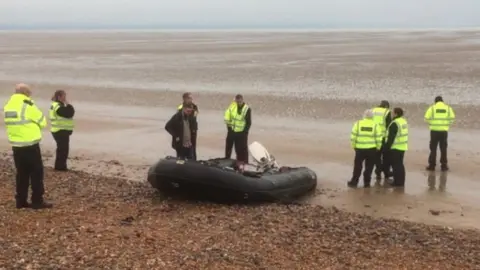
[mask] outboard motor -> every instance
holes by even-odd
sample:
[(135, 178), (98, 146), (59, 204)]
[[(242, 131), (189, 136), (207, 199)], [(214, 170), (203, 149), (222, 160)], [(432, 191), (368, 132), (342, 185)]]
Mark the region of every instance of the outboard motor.
[(279, 169), (279, 166), (275, 159), (275, 157), (268, 152), (264, 146), (259, 143), (255, 141), (249, 145), (249, 151), (251, 155), (255, 162), (255, 165), (258, 171), (265, 172)]

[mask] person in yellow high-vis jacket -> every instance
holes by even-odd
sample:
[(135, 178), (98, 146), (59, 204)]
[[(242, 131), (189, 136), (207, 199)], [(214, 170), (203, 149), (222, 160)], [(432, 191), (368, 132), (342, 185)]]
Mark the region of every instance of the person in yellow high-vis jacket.
[[(44, 115), (31, 98), (31, 91), (28, 85), (24, 84), (16, 84), (15, 94), (13, 94), (4, 106), (4, 118), (8, 139), (12, 147), (14, 162), (16, 169), (16, 208), (26, 208), (31, 207), (35, 209), (47, 208), (51, 208), (52, 204), (45, 202), (43, 197), (44, 193), (44, 168), (39, 144), (42, 138), (42, 129), (46, 127), (47, 121)], [(27, 202), (28, 196), (28, 191), (30, 184), (32, 189), (31, 200), (31, 204)]]
[(437, 148), (440, 148), (440, 154), (441, 171), (448, 171), (447, 149), (448, 143), (448, 132), (451, 125), (455, 119), (455, 112), (449, 105), (445, 104), (441, 96), (438, 96), (434, 99), (435, 103), (429, 107), (425, 113), (424, 119), (429, 124), (430, 134), (430, 153), (426, 170), (434, 171), (436, 166), (436, 158)]
[[(238, 94), (235, 98), (235, 102), (234, 105), (230, 105), (225, 114), (224, 118), (229, 134), (227, 132), (227, 141), (229, 136), (233, 139), (233, 143), (235, 147), (236, 157), (237, 161), (240, 165), (248, 163), (249, 156), (248, 149), (248, 136), (250, 128), (252, 123), (251, 116), (251, 108), (245, 103), (242, 95)], [(226, 145), (226, 157), (229, 158), (227, 152), (229, 145)]]
[(390, 186), (403, 187), (405, 183), (405, 176), (404, 157), (405, 153), (408, 149), (409, 130), (407, 121), (404, 116), (404, 110), (398, 107), (393, 109), (392, 114), (392, 121), (387, 130), (386, 137), (386, 142), (384, 146), (385, 155), (387, 155), (387, 159), (388, 163), (387, 166), (391, 165), (393, 170), (393, 182), (390, 183)]
[(371, 178), (377, 155), (377, 151), (379, 151), (382, 145), (383, 131), (381, 127), (373, 120), (373, 110), (365, 110), (363, 119), (358, 121), (353, 125), (350, 138), (352, 147), (355, 151), (355, 155), (353, 172), (351, 180), (346, 184), (350, 187), (357, 187), (362, 170), (362, 165), (365, 161), (365, 168), (363, 176), (364, 187), (370, 187)]
[(66, 92), (63, 90), (57, 90), (52, 97), (52, 101), (49, 112), (49, 116), (51, 123), (51, 132), (57, 146), (56, 152), (56, 156), (54, 165), (54, 169), (58, 171), (67, 171), (68, 169), (67, 163), (69, 152), (69, 148), (70, 136), (72, 135), (74, 127), (74, 122), (73, 118), (75, 113), (74, 107), (68, 103)]
[(233, 123), (231, 115), (231, 110), (235, 110), (237, 103), (236, 105), (235, 99), (234, 99), (225, 111), (224, 116), (224, 121), (227, 128), (227, 134), (225, 144), (225, 158), (230, 159), (234, 145), (234, 141), (235, 141), (234, 135), (232, 127), (233, 127)]

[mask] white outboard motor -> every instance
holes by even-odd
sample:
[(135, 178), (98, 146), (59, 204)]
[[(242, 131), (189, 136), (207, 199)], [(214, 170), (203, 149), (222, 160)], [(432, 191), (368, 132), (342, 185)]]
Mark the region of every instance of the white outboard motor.
[(256, 141), (255, 141), (250, 144), (248, 148), (249, 148), (250, 155), (251, 155), (255, 162), (254, 166), (256, 166), (258, 171), (266, 171), (274, 169), (279, 169), (279, 166), (274, 157), (274, 156), (269, 153), (263, 145)]

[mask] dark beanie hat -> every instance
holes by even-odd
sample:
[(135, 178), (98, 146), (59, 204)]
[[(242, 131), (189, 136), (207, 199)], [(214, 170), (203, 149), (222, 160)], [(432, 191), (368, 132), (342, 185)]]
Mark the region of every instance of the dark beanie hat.
[(443, 102), (443, 100), (442, 96), (436, 96), (435, 98), (435, 102)]
[(386, 100), (382, 100), (380, 104), (380, 107), (385, 108), (389, 108), (390, 106), (389, 102)]

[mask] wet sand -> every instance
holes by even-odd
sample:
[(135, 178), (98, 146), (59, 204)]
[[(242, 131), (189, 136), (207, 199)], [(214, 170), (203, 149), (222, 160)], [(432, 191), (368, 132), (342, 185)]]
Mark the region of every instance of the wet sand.
[[(480, 228), (480, 208), (476, 202), (480, 182), (474, 177), (480, 162), (480, 149), (475, 142), (479, 135), (478, 100), (480, 44), (472, 41), (480, 35), (476, 32), (418, 33), (337, 33), (243, 34), (236, 36), (213, 33), (60, 34), (22, 36), (10, 33), (0, 33), (0, 93), (5, 99), (16, 82), (23, 81), (34, 86), (35, 99), (46, 112), (48, 107), (48, 97), (59, 87), (69, 90), (69, 98), (76, 107), (78, 127), (72, 138), (72, 168), (141, 181), (145, 180), (146, 168), (159, 158), (173, 153), (169, 138), (163, 128), (166, 121), (173, 113), (183, 91), (192, 91), (200, 108), (199, 154), (201, 158), (217, 157), (223, 154), (225, 130), (222, 118), (223, 110), (235, 93), (242, 92), (253, 109), (255, 122), (249, 140), (262, 142), (277, 158), (281, 164), (310, 166), (318, 172), (320, 194), (307, 200), (312, 204), (331, 205), (352, 211), (387, 217), (453, 226)], [(375, 105), (384, 98), (405, 108), (412, 127), (410, 149), (406, 157), (407, 186), (404, 192), (396, 192), (380, 187), (369, 189), (348, 190), (344, 183), (350, 178), (353, 155), (348, 142), (352, 122), (361, 116), (364, 109)], [(433, 176), (424, 172), (428, 151), (428, 129), (422, 121), (427, 104), (438, 93), (443, 94), (446, 100), (454, 105), (458, 119), (449, 136), (449, 153), (451, 172)], [(47, 131), (42, 146), (52, 156), (53, 140)], [(1, 148), (8, 149), (3, 134)], [(49, 157), (45, 164), (52, 165)]]
[[(462, 142), (452, 149), (450, 161), (452, 172), (444, 173), (436, 172), (436, 190), (429, 190), (432, 180), (423, 170), (427, 152), (422, 146), (428, 140), (427, 133), (421, 128), (412, 128), (412, 146), (421, 150), (412, 150), (406, 161), (408, 172), (408, 183), (404, 194), (396, 193), (382, 187), (376, 187), (369, 190), (347, 190), (344, 183), (349, 179), (351, 171), (352, 153), (348, 146), (348, 130), (351, 123), (331, 123), (322, 120), (306, 121), (284, 118), (275, 118), (268, 116), (256, 116), (254, 121), (265, 124), (253, 130), (250, 139), (262, 142), (274, 153), (281, 164), (304, 165), (314, 168), (319, 176), (319, 188), (322, 194), (308, 199), (310, 203), (335, 206), (353, 211), (371, 214), (375, 216), (389, 216), (403, 219), (443, 225), (480, 228), (479, 219), (480, 209), (476, 203), (477, 193), (480, 188), (480, 183), (474, 176), (477, 166), (471, 147), (474, 143), (472, 134), (452, 132), (451, 146), (457, 141)], [(175, 153), (169, 147), (170, 139), (163, 130), (164, 123), (174, 109), (135, 107), (117, 107), (77, 102), (77, 109), (88, 108), (77, 116), (78, 126), (72, 138), (72, 168), (107, 175), (142, 181), (146, 179), (146, 171), (149, 165), (161, 157)], [(220, 111), (201, 110), (201, 129), (198, 152), (202, 158), (216, 157), (223, 155), (224, 135), (224, 128), (219, 117)], [(54, 141), (46, 131), (42, 147), (51, 153), (45, 156), (50, 157), (54, 149)], [(104, 119), (104, 114), (116, 114), (118, 118)], [(440, 215), (432, 217), (430, 210), (442, 211)], [(322, 134), (312, 139), (309, 138), (311, 134)], [(51, 166), (53, 161), (49, 158), (45, 163)], [(6, 150), (5, 139), (1, 145)], [(316, 126), (307, 129), (310, 123)], [(465, 162), (466, 157), (474, 162)], [(284, 124), (291, 126), (285, 130)], [(444, 183), (440, 186), (440, 176)], [(332, 148), (332, 144), (338, 145)]]

